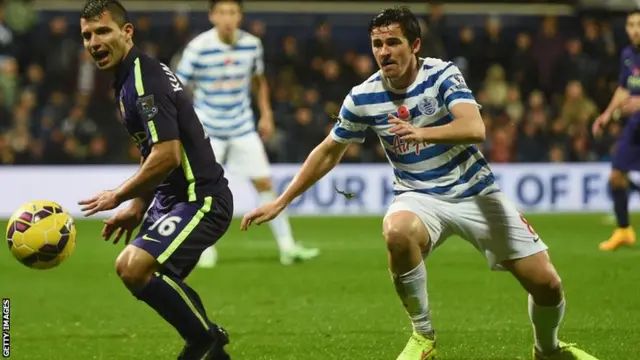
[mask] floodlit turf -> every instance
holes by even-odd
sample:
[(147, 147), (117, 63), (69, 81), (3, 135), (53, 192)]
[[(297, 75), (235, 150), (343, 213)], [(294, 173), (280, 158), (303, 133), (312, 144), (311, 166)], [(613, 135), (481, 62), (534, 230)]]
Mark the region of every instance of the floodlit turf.
[[(324, 253), (317, 261), (293, 267), (283, 267), (278, 264), (276, 246), (266, 225), (241, 234), (236, 223), (219, 245), (219, 267), (209, 270), (196, 270), (189, 279), (192, 286), (199, 291), (212, 318), (227, 328), (231, 337), (230, 351), (234, 359), (315, 360), (395, 359), (410, 335), (409, 323), (390, 283), (379, 219), (375, 218), (292, 219), (296, 236), (306, 244), (320, 247)], [(11, 331), (12, 359), (45, 360), (102, 359), (117, 360), (174, 359), (182, 344), (177, 333), (142, 303), (130, 296), (114, 273), (113, 263), (122, 245), (114, 246), (99, 239), (100, 222), (78, 221), (78, 246), (71, 258), (57, 269), (42, 271), (28, 269), (14, 260), (6, 249), (0, 252), (0, 296), (12, 298)], [(569, 304), (560, 337), (568, 341), (576, 342), (602, 360), (640, 359), (640, 247), (612, 253), (600, 253), (596, 245), (610, 234), (611, 226), (601, 224), (602, 216), (590, 215), (530, 216), (530, 221), (550, 246), (555, 263), (563, 278)], [(453, 238), (429, 258), (429, 287), (433, 321), (437, 330), (440, 359), (530, 359), (531, 331), (528, 319), (525, 294), (508, 274), (489, 271), (482, 256), (460, 239)]]

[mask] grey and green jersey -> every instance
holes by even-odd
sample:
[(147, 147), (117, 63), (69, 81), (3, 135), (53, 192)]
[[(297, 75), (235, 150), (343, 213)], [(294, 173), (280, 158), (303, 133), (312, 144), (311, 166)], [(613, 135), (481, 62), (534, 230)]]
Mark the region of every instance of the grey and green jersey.
[(167, 66), (146, 55), (134, 46), (116, 70), (114, 86), (116, 98), (119, 104), (124, 125), (145, 158), (150, 154), (153, 146), (158, 143), (170, 140), (179, 140), (181, 144), (181, 166), (172, 172), (156, 189), (156, 198), (164, 203), (172, 203), (178, 201), (199, 202), (208, 196), (213, 196), (228, 188), (228, 182), (224, 175), (223, 169), (216, 159), (207, 136), (194, 110), (192, 101), (182, 84)]

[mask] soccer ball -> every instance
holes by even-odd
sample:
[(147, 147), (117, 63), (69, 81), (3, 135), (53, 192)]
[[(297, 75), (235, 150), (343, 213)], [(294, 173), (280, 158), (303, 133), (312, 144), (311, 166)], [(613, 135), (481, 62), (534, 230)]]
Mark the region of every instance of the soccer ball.
[(76, 231), (74, 220), (61, 206), (54, 202), (46, 201), (32, 201), (24, 204), (13, 214), (8, 223), (6, 235), (9, 248), (14, 257), (27, 267), (38, 269), (48, 269), (58, 266), (72, 253), (75, 247)]

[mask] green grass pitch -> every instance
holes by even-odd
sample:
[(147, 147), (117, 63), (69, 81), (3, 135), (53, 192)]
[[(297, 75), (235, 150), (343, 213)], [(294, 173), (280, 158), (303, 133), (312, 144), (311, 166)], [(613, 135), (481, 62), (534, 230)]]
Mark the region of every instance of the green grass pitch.
[[(201, 294), (211, 318), (226, 327), (231, 337), (230, 353), (235, 360), (328, 360), (395, 359), (410, 335), (410, 325), (390, 282), (379, 218), (293, 218), (295, 235), (306, 244), (320, 247), (324, 253), (315, 261), (292, 267), (282, 267), (277, 261), (277, 252), (268, 227), (264, 225), (246, 233), (239, 232), (237, 220), (219, 246), (219, 266), (209, 270), (196, 269), (188, 281)], [(100, 239), (101, 222), (82, 220), (78, 222), (77, 248), (71, 258), (57, 269), (42, 271), (28, 269), (14, 260), (6, 249), (0, 252), (0, 296), (12, 298), (11, 331), (12, 359), (47, 360), (136, 359), (175, 359), (182, 344), (177, 333), (151, 310), (131, 296), (122, 286), (113, 269), (114, 261), (122, 245), (115, 246)], [(528, 217), (530, 221), (550, 247), (553, 260), (563, 278), (568, 304), (560, 338), (578, 344), (600, 359), (640, 359), (640, 247), (609, 253), (598, 252), (597, 244), (609, 236), (612, 227), (601, 223), (602, 215), (548, 215)], [(526, 295), (507, 273), (489, 271), (483, 257), (464, 241), (453, 237), (428, 258), (430, 304), (442, 359), (530, 359), (532, 333), (528, 319)]]

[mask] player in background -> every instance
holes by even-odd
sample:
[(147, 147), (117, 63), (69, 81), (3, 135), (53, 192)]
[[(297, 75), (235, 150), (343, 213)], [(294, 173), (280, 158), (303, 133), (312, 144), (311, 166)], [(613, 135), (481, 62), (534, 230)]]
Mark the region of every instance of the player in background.
[(615, 250), (621, 246), (629, 246), (636, 243), (636, 234), (630, 224), (629, 215), (629, 196), (631, 185), (628, 173), (633, 170), (640, 171), (640, 9), (629, 14), (626, 21), (626, 31), (631, 44), (622, 51), (621, 58), (619, 84), (608, 107), (596, 120), (593, 125), (593, 132), (596, 137), (600, 136), (603, 129), (613, 118), (622, 115), (629, 117), (617, 141), (612, 158), (612, 168), (609, 179), (614, 205), (614, 211), (617, 223), (617, 228), (608, 240), (600, 243), (599, 248), (603, 251), (610, 251)]
[[(264, 72), (263, 47), (260, 39), (238, 28), (242, 20), (242, 2), (238, 0), (210, 0), (209, 18), (214, 27), (196, 37), (186, 46), (176, 72), (181, 81), (192, 90), (197, 114), (210, 138), (214, 152), (229, 171), (248, 177), (258, 192), (260, 204), (266, 204), (275, 199), (271, 178), (270, 165), (262, 142), (270, 138), (274, 130), (274, 123), (269, 94), (269, 88)], [(283, 213), (269, 224), (279, 247), (281, 263), (286, 265), (316, 257), (319, 253), (318, 249), (308, 249), (295, 242), (287, 215)], [(202, 267), (211, 267), (215, 265), (216, 253), (212, 246), (204, 252), (198, 265)], [(260, 114), (256, 132), (251, 101), (252, 86), (255, 91), (255, 96)]]
[[(199, 295), (184, 281), (195, 266), (203, 250), (214, 244), (228, 230), (233, 212), (233, 199), (222, 166), (218, 164), (190, 100), (181, 83), (166, 66), (147, 56), (133, 44), (134, 29), (123, 6), (116, 0), (89, 0), (82, 10), (80, 24), (84, 45), (100, 70), (113, 73), (115, 97), (119, 103), (123, 124), (138, 146), (142, 155), (140, 170), (115, 190), (104, 191), (91, 198), (80, 202), (86, 217), (101, 211), (114, 209), (127, 200), (132, 200), (130, 205), (105, 221), (102, 236), (108, 241), (115, 232), (114, 244), (124, 236), (127, 245), (116, 260), (116, 272), (125, 285), (136, 298), (146, 303), (177, 330), (186, 343), (178, 359), (189, 360), (230, 360), (223, 347), (229, 342), (226, 331), (209, 320)], [(141, 223), (139, 234), (129, 243), (133, 230)]]
[(421, 45), (419, 24), (415, 16), (406, 8), (385, 9), (370, 22), (369, 29), (372, 50), (380, 70), (363, 83), (354, 87), (345, 99), (337, 122), (329, 136), (313, 150), (289, 186), (276, 201), (258, 208), (244, 216), (241, 227), (244, 231), (252, 224), (260, 224), (277, 216), (289, 204), (337, 165), (350, 144), (364, 141), (366, 128), (373, 129), (378, 135), (393, 169), (395, 198), (384, 218), (382, 228), (388, 251), (390, 271), (396, 291), (412, 322), (414, 331), (397, 360), (428, 360), (436, 358), (435, 335), (431, 321), (427, 291), (427, 271), (423, 260), (450, 236), (458, 234), (484, 254), (491, 268), (510, 271), (529, 294), (528, 308), (534, 331), (533, 359), (572, 359), (591, 360), (596, 359), (574, 346), (558, 341), (558, 331), (565, 309), (565, 301), (560, 279), (547, 253), (547, 247), (510, 201), (500, 191), (490, 168), (483, 156), (474, 145), (485, 140), (485, 129), (477, 104), (455, 64), (437, 59), (416, 57)]

